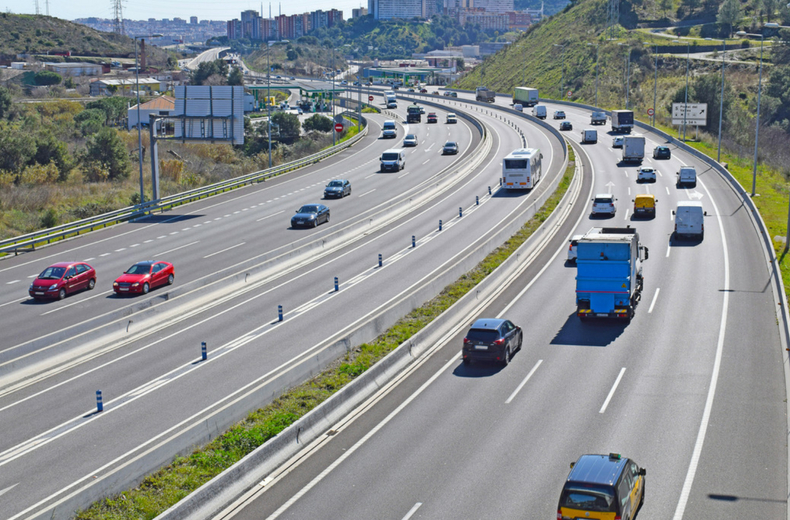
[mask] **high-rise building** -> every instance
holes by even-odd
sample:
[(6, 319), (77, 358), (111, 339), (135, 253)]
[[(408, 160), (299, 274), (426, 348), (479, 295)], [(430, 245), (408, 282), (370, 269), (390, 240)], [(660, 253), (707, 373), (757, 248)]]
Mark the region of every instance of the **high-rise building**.
[(363, 16), (367, 16), (368, 12), (367, 8), (356, 8), (352, 9), (352, 18), (358, 18)]
[(191, 16), (190, 19), (190, 24), (193, 25), (197, 25), (198, 23), (198, 17), (196, 16)]
[(328, 28), (338, 24), (343, 21), (343, 11), (341, 11), (336, 9), (332, 9), (327, 12), (327, 22)]
[(237, 40), (242, 38), (242, 27), (240, 19), (234, 19), (227, 22), (227, 36), (229, 40)]
[(378, 20), (397, 19), (426, 18), (426, 4), (425, 0), (368, 0), (368, 11)]
[(260, 17), (257, 11), (253, 10), (246, 10), (241, 13), (242, 37), (252, 40), (261, 40), (260, 29)]
[(502, 14), (514, 11), (514, 0), (473, 0), (475, 9), (481, 9), (488, 13), (497, 13)]

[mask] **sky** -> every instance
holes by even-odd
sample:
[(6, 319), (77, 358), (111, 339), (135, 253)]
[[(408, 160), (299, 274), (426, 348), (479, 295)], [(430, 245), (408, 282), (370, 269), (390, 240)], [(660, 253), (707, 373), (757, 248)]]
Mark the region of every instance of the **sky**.
[[(138, 20), (157, 19), (178, 17), (188, 20), (192, 16), (196, 16), (200, 19), (227, 20), (240, 17), (240, 11), (251, 9), (261, 12), (261, 2), (242, 0), (171, 0), (164, 2), (156, 0), (124, 0), (123, 7), (124, 18)], [(68, 20), (90, 17), (113, 18), (112, 0), (49, 0), (49, 15)], [(350, 18), (352, 8), (367, 7), (367, 1), (353, 0), (288, 0), (282, 3), (282, 14), (297, 14), (319, 9), (328, 10), (333, 8), (344, 10), (344, 20)], [(35, 14), (36, 0), (5, 0), (4, 11), (20, 14)], [(46, 14), (46, 0), (38, 0), (40, 14)], [(271, 2), (272, 16), (278, 15), (278, 3)], [(268, 15), (268, 3), (263, 3), (264, 14)]]

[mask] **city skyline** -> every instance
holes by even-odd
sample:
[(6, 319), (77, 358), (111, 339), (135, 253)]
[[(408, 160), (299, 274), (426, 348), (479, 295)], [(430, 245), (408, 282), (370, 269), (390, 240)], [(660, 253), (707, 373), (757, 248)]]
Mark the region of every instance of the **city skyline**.
[[(265, 2), (237, 1), (229, 1), (219, 4), (215, 2), (177, 0), (173, 2), (162, 3), (147, 1), (140, 2), (125, 2), (123, 6), (123, 17), (128, 20), (171, 19), (178, 17), (188, 20), (194, 15), (200, 20), (231, 20), (237, 17), (239, 12), (251, 9), (260, 12), (263, 4), (263, 15), (268, 16), (270, 4)], [(286, 2), (271, 2), (271, 10), (273, 17), (279, 14), (292, 15), (308, 11), (337, 9), (343, 11), (345, 20), (351, 18), (353, 9), (367, 6), (367, 1), (351, 0), (290, 0)], [(62, 3), (55, 0), (49, 0), (49, 16), (69, 20), (92, 17), (101, 18), (113, 18), (112, 3), (108, 0), (101, 0), (97, 3), (80, 0)], [(6, 3), (3, 10), (16, 14), (35, 14), (36, 0), (27, 0), (23, 5)], [(39, 14), (46, 14), (45, 0), (38, 0)]]

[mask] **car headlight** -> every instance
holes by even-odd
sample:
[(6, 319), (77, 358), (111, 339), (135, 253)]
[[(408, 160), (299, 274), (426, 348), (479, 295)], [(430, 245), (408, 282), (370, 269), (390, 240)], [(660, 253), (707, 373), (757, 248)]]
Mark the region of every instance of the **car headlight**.
[(53, 284), (47, 289), (51, 291), (57, 289), (57, 282), (56, 284)]
[(310, 215), (308, 218), (311, 220), (315, 219), (315, 215)]
[(137, 287), (141, 284), (137, 283), (135, 283), (131, 285), (133, 286), (131, 287)]
[(31, 283), (29, 287), (29, 290), (32, 290), (34, 285), (34, 283)]
[(114, 282), (113, 285), (113, 287), (118, 287), (119, 285), (119, 283), (118, 282)]

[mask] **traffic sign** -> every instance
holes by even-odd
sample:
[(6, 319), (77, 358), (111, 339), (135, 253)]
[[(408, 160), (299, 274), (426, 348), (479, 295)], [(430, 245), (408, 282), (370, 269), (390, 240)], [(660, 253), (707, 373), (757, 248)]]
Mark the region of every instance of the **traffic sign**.
[(374, 97), (371, 95), (368, 96), (368, 101), (373, 101)]
[(707, 103), (688, 104), (680, 103), (672, 103), (672, 124), (677, 125), (688, 124), (686, 125), (706, 126), (707, 122)]
[(343, 131), (343, 124), (340, 123), (336, 123), (334, 127), (335, 131), (339, 133)]
[(651, 108), (650, 107), (647, 111), (647, 115), (649, 116), (653, 116), (654, 114), (654, 110)]
[(567, 97), (570, 98), (572, 95), (572, 91), (569, 90), (567, 93)]

